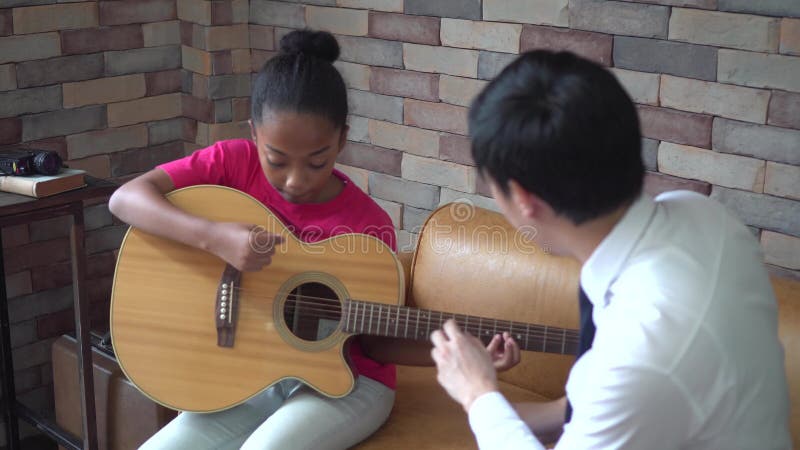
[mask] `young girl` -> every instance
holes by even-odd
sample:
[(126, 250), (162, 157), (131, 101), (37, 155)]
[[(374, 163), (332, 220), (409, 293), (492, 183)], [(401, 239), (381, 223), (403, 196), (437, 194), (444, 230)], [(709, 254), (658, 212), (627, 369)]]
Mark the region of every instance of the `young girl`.
[[(169, 191), (193, 185), (208, 184), (228, 186), (246, 192), (262, 202), (303, 241), (318, 241), (343, 232), (362, 232), (375, 235), (395, 250), (395, 235), (389, 216), (342, 173), (334, 169), (335, 159), (346, 143), (348, 110), (346, 89), (341, 76), (332, 64), (339, 56), (339, 47), (333, 36), (325, 32), (295, 31), (281, 39), (280, 53), (267, 62), (255, 80), (252, 95), (251, 140), (224, 140), (185, 158), (165, 164), (123, 185), (110, 200), (110, 210), (122, 220), (145, 231), (209, 251), (242, 271), (259, 271), (269, 265), (273, 252), (254, 251), (249, 243), (253, 224), (212, 222), (183, 212), (164, 198)], [(360, 339), (355, 339), (348, 349), (358, 375), (353, 393), (341, 399), (330, 399), (295, 381), (283, 381), (239, 406), (215, 414), (182, 413), (143, 445), (142, 449), (343, 449), (354, 445), (373, 433), (387, 418), (394, 402), (395, 365), (380, 363), (365, 356)], [(273, 236), (273, 246), (280, 239)]]

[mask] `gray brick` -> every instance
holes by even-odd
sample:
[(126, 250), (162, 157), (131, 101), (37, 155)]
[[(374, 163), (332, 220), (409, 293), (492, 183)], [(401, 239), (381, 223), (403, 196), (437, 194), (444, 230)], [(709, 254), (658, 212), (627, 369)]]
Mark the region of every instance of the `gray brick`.
[(32, 6), (39, 5), (52, 4), (56, 3), (56, 0), (2, 0), (0, 3), (0, 7), (4, 8), (8, 8), (22, 6)]
[(11, 325), (11, 347), (16, 348), (33, 342), (37, 340), (37, 336), (35, 323), (34, 319), (17, 323)]
[(718, 0), (719, 4), (719, 11), (743, 12), (784, 17), (800, 17), (800, 3), (796, 0)]
[(50, 353), (53, 340), (42, 340), (20, 347), (17, 351), (13, 352), (13, 360), (15, 370), (20, 370), (40, 365), (50, 361)]
[(717, 117), (713, 121), (712, 142), (712, 147), (715, 151), (756, 157), (762, 159), (796, 165), (800, 165), (800, 131), (783, 128), (740, 122)]
[(481, 51), (479, 55), (478, 64), (478, 79), (490, 80), (496, 77), (503, 69), (517, 58), (517, 55), (493, 52)]
[(0, 118), (9, 117), (14, 117), (25, 114), (37, 113), (56, 110), (61, 108), (62, 100), (61, 85), (57, 85), (47, 87), (24, 89), (0, 93)]
[(233, 75), (227, 75), (213, 76), (209, 78), (208, 94), (210, 99), (214, 100), (235, 97), (248, 97), (250, 94), (250, 86), (251, 78), (250, 74), (235, 74)]
[(370, 38), (347, 36), (336, 36), (341, 48), (340, 60), (344, 61), (368, 65), (401, 68), (403, 67), (403, 47), (401, 42)]
[(667, 74), (711, 81), (715, 81), (717, 74), (717, 49), (713, 47), (660, 40), (631, 37), (615, 36), (613, 56), (615, 67), (634, 70)]
[(616, 1), (594, 0), (569, 0), (569, 22), (571, 28), (620, 35), (660, 38), (666, 38), (667, 34), (670, 11), (669, 7)]
[(103, 54), (94, 54), (75, 56), (60, 57), (43, 60), (24, 62), (17, 65), (17, 71), (18, 87), (22, 88), (67, 82), (88, 80), (102, 77), (104, 72), (104, 65)]
[(113, 222), (113, 217), (108, 208), (108, 204), (104, 203), (91, 206), (84, 209), (85, 230), (89, 231), (105, 227), (111, 225)]
[(183, 117), (148, 123), (149, 145), (157, 145), (178, 140), (193, 141), (196, 133), (196, 121)]
[(58, 33), (40, 33), (28, 35), (11, 36), (0, 38), (0, 64), (11, 62), (15, 62), (41, 59), (54, 57), (61, 54), (60, 38)]
[(477, 20), (481, 19), (481, 0), (405, 0), (404, 5), (404, 11), (406, 14), (456, 18)]
[(73, 303), (72, 286), (67, 286), (62, 288), (47, 290), (24, 296), (14, 298), (9, 300), (9, 315), (11, 323), (14, 323), (32, 319), (38, 316), (47, 314), (69, 308)]
[(160, 47), (145, 48), (132, 50), (105, 52), (106, 71), (106, 75), (121, 75), (133, 73), (151, 72), (181, 68), (181, 53), (180, 46), (164, 46)]
[(399, 176), (401, 171), (402, 152), (395, 150), (364, 144), (355, 143), (349, 141), (338, 158), (338, 162), (346, 165), (378, 172)]
[(91, 231), (86, 234), (86, 250), (87, 254), (93, 254), (105, 251), (109, 251), (117, 249), (121, 244), (123, 238), (128, 229), (128, 225), (119, 225), (115, 226), (111, 226)]
[(642, 156), (646, 171), (647, 170), (656, 171), (657, 169), (657, 162), (659, 141), (657, 140), (646, 138), (642, 138)]
[(106, 105), (98, 105), (75, 109), (67, 109), (28, 116), (23, 116), (23, 141), (31, 141), (49, 137), (69, 135), (97, 129), (105, 128), (107, 124), (106, 111)]
[(363, 91), (350, 89), (348, 92), (348, 100), (351, 113), (360, 116), (402, 124), (403, 122), (403, 99), (399, 97), (394, 97)]
[(214, 121), (217, 123), (231, 122), (232, 118), (232, 102), (229, 97), (228, 99), (218, 100), (214, 102)]
[(69, 236), (70, 228), (72, 221), (72, 216), (62, 216), (53, 218), (34, 222), (32, 222), (29, 227), (30, 238), (32, 242), (34, 242), (60, 238)]
[(672, 6), (690, 7), (695, 8), (715, 10), (717, 9), (717, 0), (622, 0), (620, 1), (643, 3), (657, 4), (661, 5)]
[(422, 227), (432, 211), (431, 210), (415, 208), (405, 205), (403, 208), (403, 229), (411, 232), (418, 233), (422, 230)]
[(272, 1), (258, 0), (250, 0), (250, 21), (255, 24), (279, 26), (293, 28), (303, 28), (306, 26), (305, 19), (305, 9), (303, 5)]
[(369, 178), (369, 190), (372, 195), (379, 198), (404, 204), (413, 207), (431, 210), (436, 208), (439, 202), (439, 186), (420, 183), (377, 173), (370, 173)]
[(323, 6), (337, 6), (337, 0), (282, 0), (290, 3), (299, 3), (316, 5)]
[(714, 186), (712, 190), (711, 197), (725, 205), (746, 224), (795, 236), (800, 236), (800, 220), (796, 220), (800, 215), (800, 201), (796, 201), (767, 195)]
[(733, 83), (746, 86), (778, 89), (796, 92), (800, 92), (800, 57), (767, 54), (734, 50), (721, 49), (719, 53), (718, 81), (724, 83)]
[[(118, 177), (147, 171), (152, 169), (157, 165), (177, 159), (186, 155), (182, 142), (173, 142), (157, 146), (153, 146), (146, 148), (115, 153), (111, 155), (111, 177)], [(113, 248), (113, 243), (115, 236), (113, 231), (109, 231), (110, 237), (108, 234), (98, 235), (95, 240), (91, 245), (91, 250), (102, 251), (103, 248)], [(90, 239), (87, 234), (87, 251), (90, 251)], [(103, 239), (111, 239), (111, 244), (103, 244)]]

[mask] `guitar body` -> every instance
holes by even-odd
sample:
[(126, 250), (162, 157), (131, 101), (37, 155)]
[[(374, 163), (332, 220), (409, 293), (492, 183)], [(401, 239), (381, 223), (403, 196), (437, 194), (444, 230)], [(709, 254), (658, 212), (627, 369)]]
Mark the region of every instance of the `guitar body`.
[[(167, 199), (186, 212), (216, 221), (252, 223), (285, 237), (285, 241), (277, 247), (271, 265), (258, 272), (243, 272), (231, 294), (237, 306), (233, 346), (223, 346), (218, 343), (219, 305), (218, 293), (226, 263), (212, 254), (132, 228), (127, 233), (120, 249), (113, 285), (110, 322), (114, 348), (122, 370), (139, 389), (156, 402), (174, 409), (198, 412), (220, 411), (242, 403), (282, 379), (296, 378), (331, 398), (347, 395), (354, 387), (354, 378), (344, 351), (349, 334), (343, 331), (342, 312), (346, 299), (367, 299), (378, 304), (397, 305), (404, 302), (404, 280), (401, 267), (392, 251), (379, 239), (361, 234), (344, 234), (313, 244), (302, 243), (265, 207), (252, 197), (233, 189), (215, 186), (195, 186), (171, 192)], [(321, 304), (296, 302), (304, 289), (312, 293), (315, 300), (322, 290), (335, 295)], [(321, 320), (304, 320), (299, 313), (322, 309), (324, 313)]]

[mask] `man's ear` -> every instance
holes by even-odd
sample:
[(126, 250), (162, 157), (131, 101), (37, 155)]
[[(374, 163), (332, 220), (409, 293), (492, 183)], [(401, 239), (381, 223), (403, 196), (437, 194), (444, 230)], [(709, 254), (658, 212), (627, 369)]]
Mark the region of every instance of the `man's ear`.
[(541, 216), (544, 211), (549, 207), (540, 197), (535, 194), (528, 191), (513, 179), (508, 180), (509, 194), (509, 198), (516, 207), (520, 214), (527, 218), (534, 219)]

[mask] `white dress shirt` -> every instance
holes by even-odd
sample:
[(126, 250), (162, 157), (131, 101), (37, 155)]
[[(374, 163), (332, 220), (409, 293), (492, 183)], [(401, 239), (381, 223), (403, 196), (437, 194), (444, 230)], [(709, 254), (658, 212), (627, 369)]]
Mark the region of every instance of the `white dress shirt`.
[[(777, 336), (777, 306), (758, 243), (751, 232), (718, 203), (694, 192), (678, 191), (661, 194), (655, 200), (643, 195), (630, 208), (581, 269), (581, 284), (594, 307), (593, 316), (597, 329), (592, 348), (578, 360), (571, 371), (565, 390), (574, 410), (556, 449), (790, 449), (791, 441), (788, 427), (789, 403), (783, 351)], [(499, 392), (478, 397), (469, 410), (470, 424), (481, 449), (544, 449)]]

